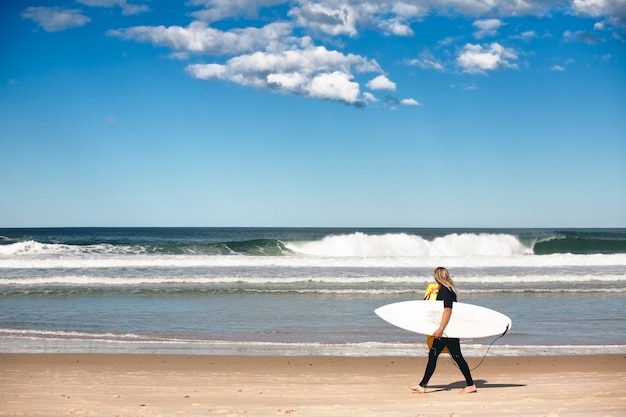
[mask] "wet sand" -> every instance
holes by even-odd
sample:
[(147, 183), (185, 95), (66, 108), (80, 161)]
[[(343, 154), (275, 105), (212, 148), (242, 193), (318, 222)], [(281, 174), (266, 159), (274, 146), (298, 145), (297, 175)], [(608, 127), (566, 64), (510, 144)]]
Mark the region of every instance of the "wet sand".
[[(285, 415), (315, 417), (338, 416), (416, 416), (477, 417), (527, 416), (550, 417), (581, 416), (617, 417), (626, 416), (626, 355), (511, 357), (489, 357), (472, 373), (479, 391), (473, 394), (459, 394), (464, 385), (461, 373), (447, 356), (442, 355), (426, 394), (414, 393), (407, 388), (421, 379), (427, 358), (397, 357), (330, 357), (322, 356), (300, 357), (73, 354), (0, 354), (0, 416), (210, 416), (276, 416)], [(466, 358), (472, 369), (481, 361), (477, 358)]]

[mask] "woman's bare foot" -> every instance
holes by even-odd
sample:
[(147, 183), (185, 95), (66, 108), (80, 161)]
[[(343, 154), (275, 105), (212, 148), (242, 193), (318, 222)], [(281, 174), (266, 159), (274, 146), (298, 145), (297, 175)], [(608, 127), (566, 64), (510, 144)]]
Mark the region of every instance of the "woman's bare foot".
[(413, 391), (417, 392), (421, 394), (423, 394), (426, 392), (424, 387), (420, 386), (422, 385), (416, 384), (418, 385), (410, 386), (409, 385), (409, 389)]
[(464, 394), (469, 393), (473, 393), (477, 392), (477, 388), (475, 384), (474, 385), (468, 386), (467, 386), (460, 392)]

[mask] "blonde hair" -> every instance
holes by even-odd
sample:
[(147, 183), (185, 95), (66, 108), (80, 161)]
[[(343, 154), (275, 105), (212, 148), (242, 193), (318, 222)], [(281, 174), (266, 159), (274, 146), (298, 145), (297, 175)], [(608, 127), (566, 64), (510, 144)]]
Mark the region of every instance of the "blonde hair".
[(458, 291), (456, 286), (451, 278), (449, 273), (447, 269), (443, 267), (437, 267), (434, 272), (434, 278), (437, 283), (446, 287), (453, 292), (458, 295)]

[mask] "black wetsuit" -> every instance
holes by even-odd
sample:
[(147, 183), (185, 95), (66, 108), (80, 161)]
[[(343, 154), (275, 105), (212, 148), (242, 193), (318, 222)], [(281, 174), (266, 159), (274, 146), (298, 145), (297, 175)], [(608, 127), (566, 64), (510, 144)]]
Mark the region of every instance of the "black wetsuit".
[[(441, 337), (440, 339), (434, 339), (433, 343), (429, 352), (428, 362), (426, 368), (424, 376), (419, 385), (425, 388), (434, 372), (436, 367), (438, 357), (444, 348), (447, 347), (452, 358), (457, 364), (462, 373), (465, 378), (467, 386), (475, 385), (474, 384), (469, 367), (462, 355), (460, 345), (460, 339), (454, 338)], [(442, 300), (445, 308), (452, 308), (457, 299), (456, 294), (445, 286), (441, 285), (437, 296), (437, 300)]]

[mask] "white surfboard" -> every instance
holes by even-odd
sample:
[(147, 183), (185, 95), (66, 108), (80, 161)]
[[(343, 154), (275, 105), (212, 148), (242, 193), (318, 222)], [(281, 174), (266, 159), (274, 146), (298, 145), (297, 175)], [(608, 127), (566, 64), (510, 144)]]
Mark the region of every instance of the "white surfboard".
[[(479, 338), (503, 334), (511, 328), (512, 322), (509, 317), (492, 309), (470, 304), (455, 302), (453, 305), (451, 318), (444, 332), (444, 337), (457, 338)], [(426, 335), (432, 335), (439, 326), (444, 308), (443, 301), (431, 301), (413, 300), (389, 304), (376, 309), (375, 313), (384, 320), (402, 329)]]

